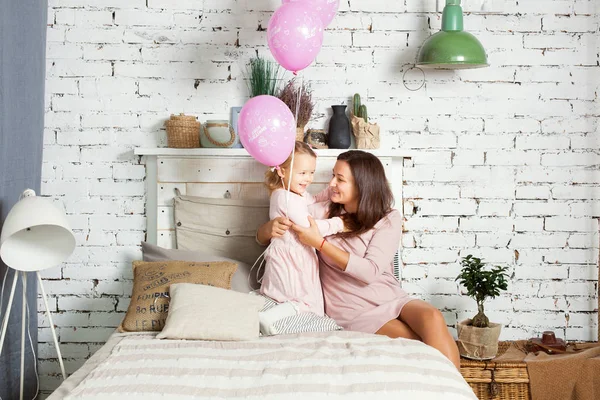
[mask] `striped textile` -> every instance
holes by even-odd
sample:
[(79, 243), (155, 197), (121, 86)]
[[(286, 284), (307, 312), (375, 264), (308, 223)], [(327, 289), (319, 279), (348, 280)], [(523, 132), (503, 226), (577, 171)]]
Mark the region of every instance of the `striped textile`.
[(104, 351), (103, 359), (89, 360), (93, 368), (76, 384), (68, 380), (62, 385), (74, 387), (67, 394), (61, 386), (48, 400), (103, 399), (149, 400), (158, 399), (292, 399), (369, 399), (373, 398), (412, 399), (476, 400), (475, 395), (454, 366), (436, 350), (417, 341), (346, 331), (281, 335), (237, 342), (156, 340), (153, 334), (116, 334), (111, 341), (114, 345), (110, 351)]
[[(313, 332), (324, 332), (342, 330), (343, 328), (338, 325), (334, 320), (326, 316), (319, 316), (313, 313), (305, 312), (293, 316), (287, 317), (275, 322), (274, 326), (279, 334), (287, 334)], [(267, 296), (259, 294), (256, 291), (255, 294), (265, 299), (265, 303), (261, 311), (266, 311), (279, 304)]]

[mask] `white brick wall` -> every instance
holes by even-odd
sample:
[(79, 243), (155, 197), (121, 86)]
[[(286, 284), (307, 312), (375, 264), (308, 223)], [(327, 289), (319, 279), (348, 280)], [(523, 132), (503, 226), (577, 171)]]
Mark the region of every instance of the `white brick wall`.
[[(511, 267), (510, 291), (487, 305), (491, 319), (504, 324), (503, 339), (526, 338), (550, 328), (569, 340), (595, 340), (598, 243), (598, 219), (600, 215), (599, 86), (600, 4), (595, 0), (513, 0), (504, 2), (504, 14), (465, 14), (465, 28), (478, 36), (488, 50), (491, 67), (479, 70), (427, 71), (425, 88), (415, 92), (405, 89), (401, 77), (414, 61), (421, 42), (442, 25), (433, 0), (343, 0), (337, 17), (325, 33), (325, 44), (315, 64), (303, 73), (313, 86), (318, 105), (312, 127), (325, 127), (332, 105), (347, 101), (355, 92), (361, 93), (372, 117), (383, 126), (383, 146), (416, 149), (420, 153), (405, 165), (406, 220), (403, 251), (405, 289), (442, 309), (450, 327), (474, 313), (475, 302), (461, 294), (455, 281), (461, 257), (472, 253), (491, 262)], [(280, 0), (137, 0), (133, 1), (79, 0), (50, 0), (48, 21), (46, 123), (42, 192), (64, 207), (77, 237), (78, 249), (64, 266), (46, 272), (44, 276), (68, 371), (73, 372), (106, 340), (126, 312), (131, 284), (131, 261), (140, 258), (139, 242), (144, 238), (144, 170), (132, 153), (133, 148), (165, 145), (164, 120), (172, 113), (196, 114), (202, 119), (229, 118), (230, 106), (242, 106), (248, 95), (243, 76), (247, 60), (256, 52), (267, 55), (265, 26)], [(50, 393), (61, 381), (46, 317), (40, 313), (40, 369), (43, 394)]]

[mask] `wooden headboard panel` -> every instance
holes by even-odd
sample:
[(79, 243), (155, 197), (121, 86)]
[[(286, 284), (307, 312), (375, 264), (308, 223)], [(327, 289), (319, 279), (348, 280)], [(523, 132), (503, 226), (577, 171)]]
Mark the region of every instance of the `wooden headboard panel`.
[[(256, 161), (243, 149), (206, 149), (138, 148), (135, 153), (146, 166), (147, 195), (146, 199), (147, 241), (165, 248), (176, 248), (173, 212), (173, 201), (176, 187), (183, 194), (207, 197), (241, 199), (263, 199), (268, 203), (268, 193), (263, 184), (266, 167)], [(382, 161), (395, 198), (395, 206), (401, 213), (403, 204), (402, 187), (403, 177), (402, 170), (404, 158), (409, 158), (410, 154), (397, 150), (381, 151), (383, 150), (370, 151)], [(346, 150), (316, 150), (318, 155), (317, 166), (314, 182), (309, 189), (313, 193), (320, 191), (329, 182), (333, 166), (339, 154)]]

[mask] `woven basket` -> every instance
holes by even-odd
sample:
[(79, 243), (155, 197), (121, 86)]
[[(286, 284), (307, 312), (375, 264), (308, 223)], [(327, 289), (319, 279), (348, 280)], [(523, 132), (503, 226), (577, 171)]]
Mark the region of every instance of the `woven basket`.
[[(529, 377), (526, 364), (525, 362), (508, 362), (478, 361), (461, 359), (461, 365), (460, 372), (471, 387), (479, 400), (530, 400)], [(510, 345), (510, 342), (499, 342), (498, 351), (498, 356), (504, 353)]]
[(178, 115), (171, 115), (170, 119), (165, 122), (166, 127), (168, 147), (173, 148), (196, 148), (200, 147), (200, 136), (201, 123), (197, 120), (195, 116), (189, 116), (182, 114)]

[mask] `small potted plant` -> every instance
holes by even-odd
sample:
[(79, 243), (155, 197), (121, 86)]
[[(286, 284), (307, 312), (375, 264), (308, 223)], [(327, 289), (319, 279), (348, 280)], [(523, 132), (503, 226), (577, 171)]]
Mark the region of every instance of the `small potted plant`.
[(507, 267), (494, 266), (490, 271), (485, 269), (485, 263), (479, 258), (468, 255), (461, 260), (462, 267), (461, 272), (456, 278), (467, 290), (467, 295), (475, 300), (479, 311), (473, 318), (458, 323), (458, 345), (461, 356), (471, 359), (482, 360), (492, 359), (496, 356), (501, 328), (500, 324), (490, 322), (484, 311), (484, 303), (486, 299), (498, 296), (501, 290), (507, 290)]
[[(312, 99), (312, 90), (309, 84), (305, 82), (302, 83), (302, 92), (299, 94), (300, 86), (296, 84), (296, 79), (294, 78), (288, 82), (279, 95), (279, 99), (288, 106), (294, 116), (297, 114), (297, 126), (296, 141), (303, 141), (305, 135), (304, 132), (305, 127), (311, 118), (314, 107), (314, 103)], [(300, 94), (299, 106), (297, 109), (298, 98)]]
[(359, 149), (376, 149), (380, 147), (380, 127), (375, 123), (369, 123), (368, 111), (366, 105), (361, 103), (361, 99), (360, 94), (356, 93), (353, 98), (353, 102), (351, 122), (353, 134), (356, 140), (356, 147)]
[(259, 56), (257, 56), (249, 60), (246, 73), (250, 97), (265, 95), (277, 96), (279, 91), (280, 77), (280, 68), (279, 64), (265, 59)]

